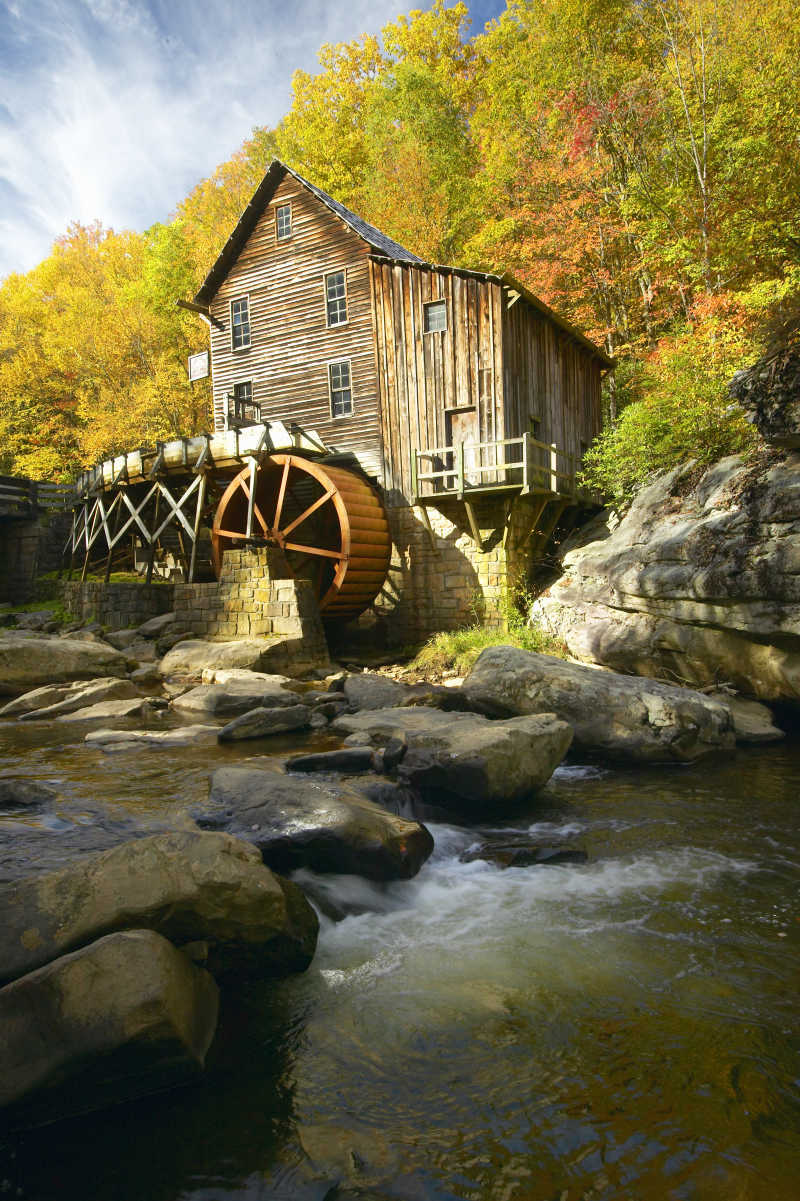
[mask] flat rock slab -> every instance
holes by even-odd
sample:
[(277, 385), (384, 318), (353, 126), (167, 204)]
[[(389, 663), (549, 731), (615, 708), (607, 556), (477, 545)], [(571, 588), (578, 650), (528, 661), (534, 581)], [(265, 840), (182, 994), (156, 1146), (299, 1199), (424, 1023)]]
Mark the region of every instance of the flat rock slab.
[(261, 679), (257, 677), (250, 680), (236, 680), (231, 682), (197, 686), (175, 698), (172, 705), (177, 710), (200, 716), (235, 716), (257, 707), (275, 708), (296, 705), (298, 701), (297, 693), (287, 690), (282, 683), (275, 683), (269, 678)]
[(398, 767), (399, 775), (432, 800), (448, 803), (448, 798), (469, 803), (471, 807), (521, 799), (545, 784), (569, 748), (572, 738), (571, 726), (549, 713), (498, 721), (477, 714), (444, 712), (438, 709), (417, 707), (343, 714), (333, 722), (333, 728), (350, 736), (348, 742), (358, 739), (371, 746), (386, 746), (397, 738), (409, 746)]
[(463, 686), (464, 695), (477, 708), (500, 715), (555, 713), (574, 728), (576, 746), (608, 757), (643, 762), (690, 762), (734, 746), (734, 730), (729, 708), (699, 692), (640, 677), (625, 676), (510, 647), (493, 647), (483, 650)]
[(357, 774), (376, 771), (376, 753), (367, 747), (346, 747), (331, 751), (292, 757), (286, 763), (286, 771), (306, 773), (330, 773)]
[(5, 916), (0, 931), (0, 981), (11, 981), (110, 932), (135, 928), (153, 929), (179, 946), (200, 941), (208, 943), (207, 965), (212, 974), (281, 975), (306, 969), (314, 953), (318, 920), (299, 889), (266, 869), (255, 847), (225, 834), (174, 832), (137, 839), (84, 859), (57, 872), (30, 877), (0, 887), (0, 911)]
[(277, 708), (258, 707), (235, 718), (219, 730), (218, 737), (220, 742), (254, 739), (306, 728), (310, 725), (311, 710), (308, 706), (297, 704)]
[(378, 880), (413, 878), (433, 851), (433, 840), (426, 827), (385, 811), (347, 785), (297, 776), (249, 765), (219, 768), (212, 778), (209, 805), (194, 814), (200, 826), (238, 834), (258, 847), (266, 863), (282, 872), (305, 866), (316, 871), (355, 874)]
[(122, 749), (136, 745), (156, 747), (169, 747), (189, 745), (213, 741), (219, 732), (219, 727), (199, 724), (164, 730), (125, 730), (105, 729), (88, 732), (85, 737), (85, 742), (96, 745), (103, 749)]
[(110, 676), (125, 677), (127, 670), (126, 656), (102, 642), (89, 642), (77, 639), (29, 637), (22, 641), (3, 633), (0, 637), (0, 695), (24, 692), (41, 685)]
[(737, 743), (758, 745), (783, 741), (786, 737), (785, 732), (774, 724), (772, 712), (767, 706), (756, 701), (738, 697), (733, 697), (724, 693), (710, 694), (730, 710), (734, 726), (734, 730)]
[(73, 953), (64, 956), (0, 989), (0, 1106), (13, 1124), (30, 1124), (95, 1109), (194, 1078), (201, 1070), (216, 1029), (219, 993), (213, 978), (158, 934), (146, 929), (111, 934)]
[(142, 715), (149, 707), (147, 698), (139, 696), (130, 699), (114, 700), (107, 701), (81, 708), (72, 712), (59, 714), (56, 718), (57, 721), (66, 722), (104, 721), (114, 719), (128, 718)]
[(19, 720), (40, 720), (57, 717), (106, 702), (137, 698), (141, 699), (141, 695), (135, 684), (129, 680), (112, 677), (60, 686), (63, 691), (61, 696), (49, 703), (31, 708), (31, 703), (35, 698), (36, 692), (45, 692), (50, 690), (35, 690), (18, 699), (17, 703), (24, 702), (27, 710), (20, 713)]

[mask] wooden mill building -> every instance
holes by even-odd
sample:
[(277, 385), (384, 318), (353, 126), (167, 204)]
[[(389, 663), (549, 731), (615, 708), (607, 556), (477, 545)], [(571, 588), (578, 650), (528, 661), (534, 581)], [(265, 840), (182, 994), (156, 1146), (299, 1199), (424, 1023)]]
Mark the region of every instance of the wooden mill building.
[(601, 376), (613, 364), (605, 353), (510, 277), (426, 263), (277, 160), (273, 162), (190, 306), (209, 322), (215, 430), (273, 419), (315, 430), (325, 445), (352, 457), (379, 488), (389, 516), (394, 548), (389, 579), (374, 608), (378, 615), (392, 612), (391, 633), (405, 641), (457, 623), (474, 614), (499, 615), (508, 585), (523, 578), (529, 562), (566, 508), (579, 504), (574, 477), (585, 449), (601, 429)]

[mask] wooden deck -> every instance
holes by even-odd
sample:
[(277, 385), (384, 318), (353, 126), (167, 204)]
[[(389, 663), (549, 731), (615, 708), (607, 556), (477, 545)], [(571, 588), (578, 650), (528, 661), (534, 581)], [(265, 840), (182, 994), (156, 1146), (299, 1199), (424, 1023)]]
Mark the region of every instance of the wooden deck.
[(428, 448), (412, 451), (412, 478), (415, 504), (433, 503), (444, 498), (462, 499), (494, 493), (515, 493), (521, 495), (547, 495), (577, 502), (582, 494), (576, 478), (577, 466), (574, 456), (561, 451), (555, 443), (546, 445), (527, 433), (520, 437), (484, 442), (459, 442), (449, 446)]
[(70, 489), (61, 485), (39, 482), (26, 478), (0, 475), (0, 518), (14, 520), (30, 520), (43, 510), (57, 510), (66, 508)]

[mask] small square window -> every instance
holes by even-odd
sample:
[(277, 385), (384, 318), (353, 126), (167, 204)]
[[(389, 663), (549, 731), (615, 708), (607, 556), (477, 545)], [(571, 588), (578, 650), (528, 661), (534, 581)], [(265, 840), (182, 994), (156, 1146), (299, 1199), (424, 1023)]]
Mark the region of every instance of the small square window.
[(278, 240), (285, 240), (291, 238), (292, 234), (291, 208), (290, 204), (276, 206), (276, 235)]
[(424, 316), (423, 327), (425, 333), (443, 331), (447, 329), (447, 308), (445, 300), (438, 300), (424, 304)]
[(328, 328), (347, 323), (346, 276), (345, 271), (338, 271), (325, 276), (326, 292), (326, 311)]
[(353, 410), (350, 363), (348, 359), (330, 363), (328, 368), (331, 406), (331, 413), (333, 417), (340, 417), (352, 415)]
[(233, 350), (250, 347), (250, 340), (249, 299), (246, 297), (231, 301), (231, 330), (232, 346)]

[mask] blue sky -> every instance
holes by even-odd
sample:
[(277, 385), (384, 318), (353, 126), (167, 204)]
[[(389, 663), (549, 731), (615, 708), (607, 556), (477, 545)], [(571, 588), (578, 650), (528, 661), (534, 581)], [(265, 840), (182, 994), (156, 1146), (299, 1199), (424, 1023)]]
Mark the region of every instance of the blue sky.
[[(115, 228), (141, 229), (166, 217), (195, 184), (236, 149), (255, 125), (273, 125), (289, 107), (291, 73), (298, 67), (313, 71), (322, 42), (348, 40), (366, 32), (375, 32), (401, 12), (430, 6), (420, 2), (403, 7), (402, 0), (350, 0), (346, 5), (307, 0), (278, 3), (274, 0), (0, 0), (0, 276), (29, 269), (48, 253), (52, 241), (73, 219), (87, 222), (96, 218)], [(470, 5), (474, 33), (506, 6), (501, 0), (476, 0)]]

